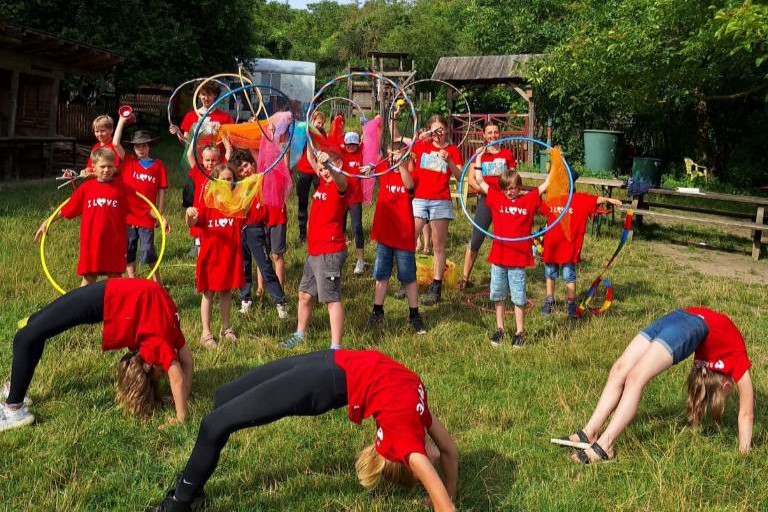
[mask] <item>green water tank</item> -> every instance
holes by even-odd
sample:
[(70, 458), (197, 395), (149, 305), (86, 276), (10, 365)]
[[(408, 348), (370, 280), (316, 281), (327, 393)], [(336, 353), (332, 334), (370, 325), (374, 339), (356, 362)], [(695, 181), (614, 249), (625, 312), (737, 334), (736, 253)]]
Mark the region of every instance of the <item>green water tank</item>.
[(662, 160), (656, 158), (642, 157), (634, 157), (632, 165), (632, 177), (636, 182), (650, 184), (657, 187), (661, 185), (662, 167)]
[(612, 171), (618, 168), (620, 151), (619, 151), (622, 132), (605, 130), (585, 130), (584, 135), (585, 157), (585, 166), (590, 169), (596, 171)]

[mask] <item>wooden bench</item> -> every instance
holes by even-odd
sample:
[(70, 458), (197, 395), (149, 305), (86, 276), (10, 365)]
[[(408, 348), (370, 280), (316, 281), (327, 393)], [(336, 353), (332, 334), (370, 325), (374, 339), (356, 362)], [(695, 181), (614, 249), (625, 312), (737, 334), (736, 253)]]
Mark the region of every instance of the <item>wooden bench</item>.
[[(768, 198), (752, 196), (738, 195), (709, 192), (690, 192), (653, 187), (645, 195), (634, 197), (632, 201), (632, 206), (639, 220), (645, 216), (669, 219), (678, 222), (701, 223), (746, 230), (750, 230), (752, 238), (752, 257), (756, 262), (760, 257), (763, 231), (767, 231), (768, 227), (765, 223), (765, 210), (768, 205)], [(696, 206), (654, 202), (646, 200), (648, 195), (655, 195), (707, 201), (717, 201), (751, 205), (755, 208), (754, 213), (729, 212), (721, 210)], [(665, 209), (717, 215), (719, 217), (711, 217), (683, 215), (671, 213), (652, 211), (651, 206)], [(750, 219), (754, 222), (748, 222), (740, 219)]]

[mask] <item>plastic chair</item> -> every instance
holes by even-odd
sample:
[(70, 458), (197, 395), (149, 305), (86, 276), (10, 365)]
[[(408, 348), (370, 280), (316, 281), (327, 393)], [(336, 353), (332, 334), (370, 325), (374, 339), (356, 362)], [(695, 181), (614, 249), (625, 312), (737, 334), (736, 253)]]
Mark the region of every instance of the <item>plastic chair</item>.
[[(461, 208), (459, 200), (458, 185), (458, 180), (452, 175), (449, 180), (449, 184), (451, 199), (454, 203), (457, 210)], [(470, 188), (468, 179), (466, 175), (462, 187), (462, 199), (469, 209), (470, 209), (469, 205), (467, 201), (469, 189)]]
[(708, 180), (708, 172), (707, 167), (695, 163), (691, 158), (685, 157), (684, 160), (687, 175), (689, 180), (692, 181), (699, 177), (704, 177), (706, 183)]

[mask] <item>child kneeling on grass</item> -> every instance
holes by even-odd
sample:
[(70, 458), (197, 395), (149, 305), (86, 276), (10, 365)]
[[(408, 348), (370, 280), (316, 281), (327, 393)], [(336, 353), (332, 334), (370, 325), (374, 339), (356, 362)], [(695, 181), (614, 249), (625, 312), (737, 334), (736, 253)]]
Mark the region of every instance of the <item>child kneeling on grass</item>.
[[(503, 342), (504, 334), (505, 301), (508, 295), (514, 304), (516, 331), (513, 341), (513, 347), (520, 348), (524, 345), (524, 322), (525, 308), (527, 304), (525, 267), (534, 265), (531, 239), (514, 242), (501, 241), (494, 238), (488, 258), (491, 268), (490, 300), (495, 301), (496, 330), (490, 337), (491, 345), (498, 346)], [(514, 238), (530, 235), (533, 225), (536, 211), (541, 203), (541, 196), (546, 190), (550, 181), (549, 175), (542, 184), (522, 195), (522, 177), (514, 170), (508, 169), (503, 172), (499, 180), (499, 190), (490, 187), (484, 179), (480, 169), (475, 169), (475, 176), (478, 187), (486, 197), (486, 204), (489, 208), (494, 229), (494, 235), (507, 238)]]
[[(458, 478), (458, 450), (450, 434), (430, 411), (426, 389), (419, 376), (398, 362), (377, 351), (357, 351), (340, 349), (308, 353), (270, 362), (217, 389), (214, 396), (214, 409), (203, 418), (195, 445), (184, 470), (159, 506), (155, 508), (155, 512), (187, 512), (198, 508), (205, 501), (204, 487), (216, 468), (222, 451), (233, 433), (248, 427), (261, 426), (292, 416), (316, 416), (347, 405), (349, 419), (359, 425), (366, 417), (373, 417), (376, 427), (374, 443), (362, 449), (355, 464), (359, 481), (365, 488), (373, 488), (383, 479), (406, 485), (419, 481), (425, 487), (435, 511), (454, 512)], [(441, 478), (434, 466), (439, 458), (445, 476)], [(427, 435), (434, 443), (428, 442)]]
[(144, 279), (112, 278), (70, 291), (21, 322), (13, 341), (13, 359), (10, 383), (5, 385), (0, 396), (0, 431), (28, 425), (34, 422), (34, 417), (28, 410), (29, 399), (25, 396), (48, 339), (79, 325), (103, 322), (102, 351), (125, 349), (130, 350), (118, 363), (117, 400), (124, 412), (144, 417), (151, 415), (160, 402), (157, 387), (160, 371), (167, 372), (177, 415), (167, 421), (165, 425), (185, 421), (187, 414), (187, 402), (191, 388), (193, 365), (192, 357), (180, 328), (177, 307), (166, 291), (156, 282)]
[[(727, 399), (735, 387), (739, 395), (738, 430), (738, 448), (741, 453), (750, 452), (754, 417), (754, 392), (749, 369), (751, 365), (741, 332), (728, 316), (701, 306), (676, 310), (660, 318), (638, 333), (613, 365), (595, 410), (583, 429), (565, 438), (552, 439), (553, 443), (578, 448), (571, 458), (576, 462), (587, 464), (615, 459), (614, 442), (635, 417), (643, 390), (652, 379), (667, 369), (694, 354), (694, 363), (689, 373), (687, 409), (690, 425), (697, 426), (708, 412), (717, 423), (723, 414)], [(603, 425), (612, 414), (607, 426), (600, 434)]]

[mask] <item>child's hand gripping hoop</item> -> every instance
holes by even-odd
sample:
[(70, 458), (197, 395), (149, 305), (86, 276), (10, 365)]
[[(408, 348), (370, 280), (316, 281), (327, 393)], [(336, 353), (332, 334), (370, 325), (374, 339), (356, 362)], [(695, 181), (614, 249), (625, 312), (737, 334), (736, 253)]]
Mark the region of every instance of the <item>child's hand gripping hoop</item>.
[[(474, 164), (474, 158), (467, 159), (458, 180), (458, 197), (463, 212), (472, 225), (485, 235), (499, 241), (506, 242), (518, 242), (537, 238), (555, 227), (563, 218), (568, 213), (571, 202), (572, 202), (575, 185), (573, 177), (573, 172), (564, 157), (561, 159), (568, 174), (569, 184), (569, 195), (562, 211), (552, 224), (547, 225), (542, 229), (528, 235), (520, 237), (504, 237), (493, 234), (477, 224), (467, 209), (463, 193), (463, 189), (467, 172)], [(553, 149), (553, 147), (546, 143), (537, 139), (517, 136), (513, 136), (499, 139), (477, 149), (475, 154), (481, 150), (489, 147), (510, 142), (521, 141), (535, 143), (540, 145), (547, 149)]]
[[(338, 76), (332, 79), (320, 88), (310, 102), (306, 114), (307, 144), (316, 158), (319, 152), (314, 145), (311, 134), (311, 119), (313, 114), (319, 106), (316, 102), (328, 88), (333, 86), (342, 80), (347, 80), (356, 76), (361, 77), (371, 77), (377, 79), (380, 83), (380, 88), (382, 83), (392, 87), (395, 91), (395, 97), (402, 97), (406, 102), (410, 110), (413, 122), (412, 130), (415, 135), (417, 129), (418, 120), (414, 104), (408, 96), (402, 86), (381, 74), (370, 71), (357, 71)], [(325, 166), (336, 172), (352, 178), (363, 179), (368, 179), (377, 177), (385, 174), (397, 168), (409, 158), (413, 146), (417, 140), (415, 136), (414, 137), (410, 144), (405, 148), (400, 158), (384, 171), (378, 172), (372, 172), (360, 175), (349, 173), (329, 163)]]
[[(53, 220), (70, 199), (68, 198), (61, 203), (46, 221), (46, 227), (41, 236), (39, 253), (44, 274), (49, 282), (57, 292), (63, 295), (67, 292), (55, 281), (48, 268), (45, 253), (45, 244), (48, 230)], [(153, 202), (139, 192), (135, 192), (137, 196), (147, 203), (158, 220), (161, 236), (161, 245), (157, 260), (146, 279), (151, 279), (158, 269), (164, 255), (166, 244), (166, 229), (165, 220)]]

